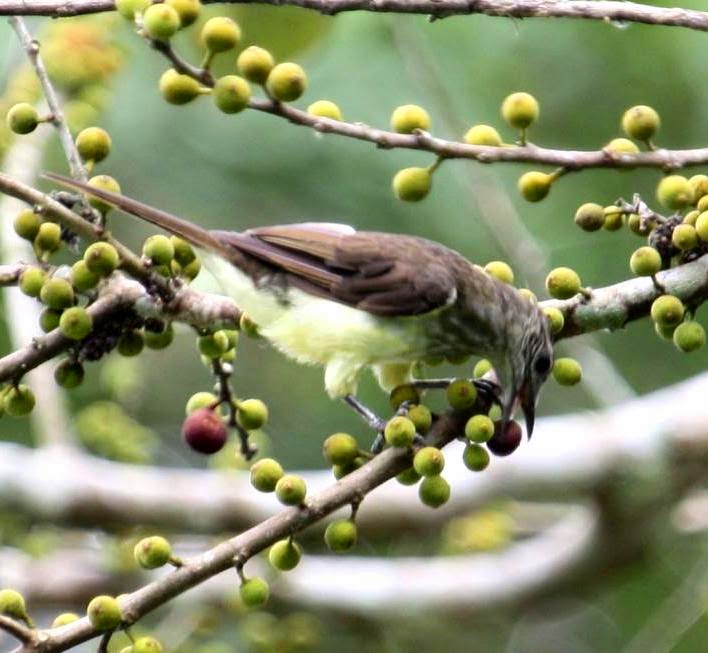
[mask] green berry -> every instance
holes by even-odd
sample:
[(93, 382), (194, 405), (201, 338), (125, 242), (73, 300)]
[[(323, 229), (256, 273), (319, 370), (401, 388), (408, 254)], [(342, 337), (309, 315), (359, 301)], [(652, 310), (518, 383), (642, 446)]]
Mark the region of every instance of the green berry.
[(307, 85), (307, 78), (305, 72), (298, 64), (287, 62), (274, 66), (268, 75), (266, 82), (266, 88), (269, 94), (276, 100), (284, 102), (289, 102), (297, 99), (305, 92)]
[(201, 4), (200, 0), (165, 0), (165, 4), (170, 6), (178, 13), (181, 28), (187, 27), (196, 21), (201, 11)]
[(275, 61), (271, 53), (265, 49), (258, 46), (249, 46), (240, 53), (237, 59), (237, 68), (241, 75), (251, 82), (263, 85), (266, 81), (269, 74), (275, 65)]
[(283, 479), (284, 471), (279, 462), (271, 458), (263, 458), (252, 465), (250, 471), (250, 481), (254, 488), (261, 492), (273, 492), (279, 480)]
[(62, 314), (58, 325), (64, 336), (72, 340), (81, 340), (87, 337), (91, 332), (93, 328), (93, 321), (90, 315), (85, 308), (77, 306), (66, 309)]
[(501, 114), (504, 120), (512, 127), (523, 130), (527, 128), (538, 119), (539, 113), (539, 105), (536, 99), (528, 93), (524, 92), (516, 92), (506, 97), (503, 102), (501, 108)]
[(156, 638), (145, 636), (135, 640), (132, 646), (131, 653), (163, 653), (163, 648), (161, 644)]
[(392, 113), (390, 121), (391, 127), (395, 132), (407, 134), (413, 133), (416, 130), (428, 131), (430, 127), (431, 123), (430, 117), (427, 111), (419, 106), (410, 104), (397, 107)]
[(22, 595), (18, 592), (12, 589), (2, 589), (0, 592), (0, 614), (4, 615), (11, 618), (24, 621), (28, 621), (25, 601)]
[(252, 608), (261, 607), (267, 603), (269, 597), (270, 591), (268, 583), (264, 579), (257, 577), (253, 577), (242, 582), (239, 591), (241, 599), (245, 606)]
[(283, 571), (288, 571), (294, 569), (300, 561), (302, 554), (300, 547), (297, 543), (288, 539), (284, 539), (277, 542), (270, 548), (268, 556), (270, 564), (276, 569)]
[(692, 225), (681, 223), (675, 227), (672, 233), (672, 242), (674, 246), (683, 251), (686, 251), (695, 248), (698, 244), (698, 237), (696, 229)]
[(542, 309), (549, 321), (552, 333), (555, 334), (561, 332), (564, 326), (564, 316), (561, 310), (554, 307), (545, 307)]
[(525, 298), (533, 304), (537, 304), (537, 297), (534, 292), (527, 288), (519, 288), (518, 291), (521, 296)]
[(151, 261), (155, 265), (167, 265), (172, 261), (175, 252), (173, 243), (169, 237), (158, 234), (150, 237), (145, 240), (142, 250), (143, 255)]
[(18, 236), (28, 241), (33, 242), (37, 235), (41, 224), (42, 224), (42, 218), (32, 210), (27, 209), (18, 213), (14, 220), (13, 227)]
[(51, 628), (58, 628), (73, 622), (77, 621), (80, 617), (75, 613), (69, 612), (58, 614), (54, 619), (51, 624)]
[(108, 631), (116, 629), (121, 623), (123, 618), (119, 604), (115, 598), (105, 595), (101, 595), (92, 599), (89, 603), (87, 609), (87, 614), (89, 621), (93, 627), (100, 631)]
[(133, 357), (139, 355), (142, 351), (144, 347), (144, 340), (141, 332), (137, 330), (126, 330), (120, 336), (117, 345), (117, 350), (122, 356), (129, 357)]
[(582, 369), (578, 361), (574, 359), (565, 357), (567, 358), (558, 358), (554, 361), (552, 373), (554, 378), (560, 385), (567, 386), (575, 385), (580, 382), (582, 375)]
[(181, 266), (186, 266), (194, 261), (196, 257), (194, 250), (190, 244), (182, 238), (174, 235), (170, 237), (174, 252), (174, 260)]
[(21, 273), (19, 280), (19, 288), (24, 294), (35, 298), (40, 296), (41, 290), (46, 280), (46, 275), (45, 271), (37, 267), (28, 267)]
[(225, 113), (230, 114), (241, 112), (248, 106), (251, 96), (251, 90), (248, 82), (243, 78), (236, 75), (226, 75), (217, 80), (212, 91), (212, 97), (214, 102), (218, 109)]
[(163, 566), (169, 563), (172, 556), (172, 549), (170, 544), (164, 537), (158, 536), (152, 536), (141, 539), (135, 546), (133, 552), (136, 563), (141, 567), (145, 569), (155, 569)]
[(201, 354), (212, 359), (218, 358), (226, 352), (229, 348), (228, 336), (221, 330), (208, 335), (197, 337), (197, 343), (198, 349)]
[[(120, 186), (114, 178), (108, 175), (97, 175), (88, 180), (88, 185), (106, 191), (118, 194), (121, 191)], [(100, 212), (104, 214), (108, 212), (112, 207), (110, 203), (104, 201), (94, 197), (89, 197), (89, 203)]]
[(71, 272), (71, 281), (75, 290), (79, 292), (85, 292), (94, 288), (100, 280), (100, 276), (90, 270), (83, 259), (77, 261), (72, 265)]
[(506, 263), (502, 261), (491, 261), (484, 266), (484, 270), (492, 277), (506, 284), (513, 285), (514, 281), (514, 274), (512, 268)]
[(389, 396), (389, 401), (392, 408), (396, 410), (405, 402), (416, 404), (420, 403), (420, 394), (414, 385), (409, 384), (405, 384), (394, 387)]
[(40, 298), (42, 302), (50, 308), (58, 310), (64, 309), (73, 305), (75, 298), (73, 289), (71, 285), (67, 280), (58, 277), (54, 277), (46, 280), (42, 286), (40, 293)]
[(241, 30), (238, 24), (228, 17), (220, 16), (209, 19), (204, 25), (201, 32), (201, 39), (207, 49), (213, 53), (220, 53), (235, 48), (241, 39)]
[(672, 210), (679, 210), (684, 208), (693, 202), (693, 188), (686, 177), (679, 175), (670, 175), (663, 178), (659, 183), (656, 190), (656, 195), (657, 199), (662, 206)]
[(488, 441), (494, 434), (494, 423), (488, 416), (480, 414), (471, 417), (467, 422), (465, 428), (465, 436), (471, 441), (477, 443), (483, 443)]
[(548, 293), (553, 297), (557, 299), (568, 299), (576, 295), (581, 289), (581, 280), (577, 273), (573, 270), (567, 267), (560, 267), (552, 270), (548, 275), (545, 283)]
[(181, 275), (190, 281), (194, 280), (198, 276), (201, 269), (201, 264), (199, 259), (195, 258), (192, 262), (182, 268)]
[(445, 462), (444, 456), (441, 450), (435, 447), (427, 446), (417, 451), (413, 459), (413, 467), (418, 474), (423, 477), (435, 476), (440, 474), (444, 470)]
[(118, 253), (114, 246), (109, 243), (103, 242), (97, 242), (90, 245), (84, 252), (83, 259), (89, 271), (101, 277), (109, 276), (118, 266), (120, 261)]
[(342, 120), (342, 114), (340, 109), (334, 102), (327, 100), (318, 100), (308, 106), (307, 113), (312, 116), (329, 118), (330, 119), (340, 121)]
[(473, 378), (480, 378), (484, 376), (488, 372), (492, 369), (492, 363), (487, 359), (480, 359), (475, 365), (473, 369)]
[(159, 89), (162, 96), (168, 103), (176, 105), (183, 105), (189, 103), (201, 94), (201, 86), (195, 79), (187, 75), (178, 73), (175, 69), (169, 69), (161, 75), (159, 82)]
[(696, 220), (695, 227), (697, 234), (701, 241), (708, 242), (708, 211), (700, 213)]
[(174, 330), (172, 324), (168, 323), (161, 332), (157, 332), (146, 330), (143, 335), (145, 345), (149, 348), (155, 350), (160, 350), (164, 349), (170, 345), (174, 338)]
[(685, 309), (683, 304), (679, 298), (671, 295), (663, 295), (654, 300), (651, 307), (650, 313), (653, 321), (664, 326), (677, 326), (683, 319)]
[(613, 139), (606, 145), (604, 149), (616, 155), (632, 155), (640, 153), (639, 147), (632, 141), (622, 137)]
[(164, 3), (150, 5), (143, 14), (142, 24), (145, 31), (150, 38), (161, 41), (167, 41), (180, 29), (180, 20), (179, 15), (174, 8)]
[(237, 403), (237, 422), (246, 430), (251, 431), (260, 429), (265, 425), (268, 419), (268, 409), (265, 403), (258, 399), (247, 399)]
[(630, 214), (627, 219), (627, 224), (630, 230), (635, 234), (639, 236), (646, 237), (651, 231), (654, 226), (650, 223), (644, 223), (639, 215), (635, 214)]
[(419, 486), (419, 497), (422, 503), (427, 506), (433, 508), (437, 508), (448, 502), (450, 495), (450, 487), (447, 481), (440, 476), (430, 476), (423, 479)]
[(289, 506), (300, 505), (303, 503), (307, 492), (306, 483), (302, 477), (292, 474), (286, 474), (277, 481), (275, 488), (276, 497), (282, 503)]
[(697, 174), (688, 179), (693, 189), (694, 199), (696, 202), (702, 197), (708, 194), (708, 175), (702, 174)]
[(591, 232), (596, 231), (602, 228), (605, 222), (605, 216), (603, 207), (596, 203), (585, 203), (578, 208), (575, 214), (574, 221), (576, 225), (585, 231)]
[(648, 141), (652, 139), (660, 127), (660, 118), (657, 112), (653, 108), (643, 105), (637, 105), (627, 110), (624, 114), (621, 122), (623, 131), (630, 137), (642, 141)]
[(408, 447), (412, 445), (416, 433), (414, 424), (409, 418), (402, 416), (395, 416), (388, 421), (385, 427), (384, 434), (385, 439), (388, 444), (395, 447)]
[(38, 252), (54, 252), (58, 250), (61, 244), (61, 228), (58, 224), (51, 222), (45, 222), (40, 225), (34, 240), (34, 245)]
[(358, 469), (367, 462), (367, 459), (359, 456), (350, 463), (342, 465), (333, 465), (332, 470), (334, 477), (338, 480), (342, 478), (352, 472)]
[(655, 274), (661, 269), (662, 263), (660, 254), (655, 248), (648, 246), (643, 246), (634, 251), (630, 259), (630, 268), (633, 273), (638, 276), (650, 276)]
[(346, 465), (352, 463), (359, 454), (359, 447), (355, 438), (349, 434), (343, 433), (335, 433), (327, 438), (323, 444), (323, 454), (328, 463), (332, 465)]
[(355, 545), (357, 540), (357, 528), (354, 522), (348, 519), (342, 519), (330, 523), (325, 530), (324, 539), (327, 546), (330, 550), (336, 553), (342, 553), (347, 551)]
[(126, 19), (131, 21), (135, 21), (135, 15), (143, 13), (151, 3), (151, 0), (115, 0), (115, 6), (118, 13)]
[(73, 389), (79, 386), (83, 381), (85, 375), (85, 371), (83, 365), (76, 361), (69, 359), (65, 359), (54, 369), (54, 378), (58, 385), (66, 389)]
[(477, 391), (475, 385), (470, 381), (466, 379), (456, 379), (449, 384), (447, 388), (447, 400), (451, 407), (456, 410), (470, 410), (474, 405), (477, 398)]
[(39, 325), (43, 332), (47, 333), (57, 328), (58, 328), (61, 315), (61, 311), (49, 308), (45, 308), (40, 314), (39, 321)]
[(463, 454), (463, 464), (471, 471), (479, 472), (487, 468), (490, 461), (490, 457), (488, 451), (479, 444), (471, 443), (465, 447)]
[(495, 128), (484, 124), (479, 124), (471, 127), (464, 135), (464, 142), (471, 145), (486, 146), (493, 146), (498, 147), (502, 145), (502, 140), (499, 134)]
[(612, 232), (617, 231), (623, 227), (623, 213), (615, 204), (604, 208), (604, 216), (605, 216), (603, 228), (606, 231)]
[(29, 103), (19, 103), (12, 106), (9, 110), (6, 117), (6, 121), (9, 128), (14, 133), (22, 135), (30, 133), (35, 130), (40, 121), (39, 115), (36, 109)]
[(697, 210), (692, 210), (685, 215), (682, 222), (685, 224), (688, 224), (695, 227), (696, 224), (701, 212)]
[(673, 333), (673, 341), (675, 345), (680, 351), (688, 353), (695, 351), (703, 347), (706, 341), (706, 335), (705, 330), (701, 324), (695, 321), (688, 320), (677, 326)]
[(191, 396), (187, 402), (185, 410), (186, 416), (198, 409), (203, 408), (213, 408), (218, 402), (218, 398), (213, 393), (207, 392), (197, 392)]
[(112, 144), (111, 138), (107, 131), (98, 127), (90, 127), (81, 131), (77, 136), (75, 142), (78, 151), (81, 157), (85, 161), (92, 161), (97, 163), (105, 159), (110, 152)]
[(422, 435), (428, 432), (432, 425), (432, 415), (430, 410), (424, 405), (413, 405), (408, 410), (408, 417), (414, 424), (416, 432)]
[(420, 474), (412, 467), (411, 467), (399, 473), (396, 477), (396, 480), (401, 484), (407, 486), (415, 485), (421, 478)]
[(519, 179), (517, 184), (519, 191), (524, 199), (530, 202), (537, 202), (542, 200), (549, 194), (554, 178), (552, 175), (536, 171), (531, 171), (522, 175)]
[(410, 167), (398, 171), (394, 177), (392, 182), (392, 186), (394, 193), (398, 199), (410, 202), (416, 202), (425, 198), (430, 192), (432, 185), (432, 176), (430, 172), (427, 168), (419, 167)]

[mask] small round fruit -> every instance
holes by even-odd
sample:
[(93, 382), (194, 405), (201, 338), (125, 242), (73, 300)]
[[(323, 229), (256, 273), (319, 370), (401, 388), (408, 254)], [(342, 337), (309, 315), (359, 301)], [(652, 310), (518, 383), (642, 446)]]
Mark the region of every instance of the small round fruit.
[(498, 147), (503, 144), (501, 137), (494, 127), (484, 124), (479, 124), (471, 127), (464, 135), (464, 142), (471, 145), (486, 146), (493, 146)]
[(495, 421), (495, 431), (494, 435), (486, 444), (489, 451), (497, 456), (507, 456), (517, 449), (521, 442), (522, 436), (522, 430), (519, 424), (515, 421), (511, 421), (506, 424), (506, 428), (502, 431), (502, 420)]
[(39, 297), (43, 286), (46, 280), (46, 272), (40, 268), (36, 267), (28, 267), (21, 273), (18, 286), (22, 293), (31, 297)]
[(613, 139), (606, 145), (604, 149), (616, 155), (631, 155), (638, 154), (640, 151), (638, 146), (632, 141), (622, 137)]
[(672, 233), (672, 244), (680, 250), (685, 251), (695, 248), (698, 244), (698, 237), (696, 229), (692, 225), (681, 223), (675, 227)]
[(71, 282), (76, 291), (81, 292), (85, 292), (94, 288), (100, 280), (100, 276), (89, 269), (86, 263), (82, 258), (73, 264), (71, 270)]
[(58, 250), (61, 244), (61, 228), (58, 224), (50, 222), (45, 222), (40, 225), (36, 236), (34, 240), (34, 244), (37, 250), (41, 252), (54, 252)]
[(14, 229), (18, 236), (28, 241), (33, 242), (37, 235), (41, 224), (42, 224), (42, 218), (32, 210), (26, 209), (17, 214), (14, 220), (13, 225)]
[(480, 378), (484, 376), (488, 372), (492, 369), (492, 363), (487, 359), (480, 359), (475, 365), (473, 369), (473, 378)]
[[(108, 175), (97, 175), (88, 180), (88, 185), (102, 190), (118, 194), (121, 191), (120, 186), (114, 178)], [(112, 208), (111, 204), (95, 197), (91, 197), (89, 192), (89, 204), (95, 208), (100, 212), (105, 214)]]
[(257, 430), (261, 428), (267, 423), (268, 417), (268, 409), (265, 403), (258, 399), (247, 399), (238, 403), (237, 410), (237, 419), (239, 424), (247, 431)]
[(112, 142), (110, 135), (104, 129), (97, 127), (89, 127), (81, 131), (77, 136), (75, 142), (78, 151), (81, 157), (85, 161), (93, 161), (97, 163), (105, 159), (110, 153)]
[(565, 320), (562, 312), (558, 309), (554, 307), (544, 307), (543, 310), (550, 323), (551, 331), (554, 334), (560, 333), (563, 329)]
[(164, 235), (159, 234), (151, 236), (145, 240), (142, 250), (143, 255), (151, 261), (155, 265), (168, 265), (172, 260), (175, 253), (174, 247), (170, 238)]
[(183, 28), (193, 24), (197, 19), (201, 11), (201, 4), (200, 0), (165, 0), (165, 4), (171, 6), (178, 14), (180, 21), (180, 27)]
[(318, 100), (308, 106), (307, 113), (312, 116), (329, 118), (330, 119), (340, 121), (342, 120), (342, 114), (340, 108), (334, 102), (327, 100)]
[(396, 480), (401, 484), (407, 486), (414, 485), (420, 481), (421, 477), (412, 466), (400, 473), (396, 476)]
[(131, 329), (123, 332), (118, 339), (117, 348), (118, 353), (126, 357), (133, 357), (138, 355), (143, 351), (144, 345), (144, 339), (142, 334), (140, 331)]
[(197, 340), (197, 346), (199, 351), (202, 355), (212, 359), (218, 358), (224, 354), (229, 348), (228, 336), (224, 332), (222, 329), (211, 334), (203, 336), (199, 336)]
[(154, 569), (159, 568), (169, 563), (172, 555), (172, 549), (170, 543), (163, 536), (150, 536), (142, 539), (136, 543), (133, 553), (136, 563), (141, 567), (145, 569)]
[(546, 288), (550, 295), (557, 299), (568, 299), (576, 295), (581, 289), (581, 280), (577, 273), (573, 270), (567, 267), (560, 267), (552, 270), (548, 275), (545, 282)]
[(74, 304), (74, 292), (70, 283), (64, 279), (55, 277), (46, 280), (42, 286), (40, 293), (40, 298), (43, 303), (50, 308), (58, 310), (68, 308)]
[(62, 313), (59, 324), (59, 327), (64, 336), (72, 340), (81, 340), (87, 337), (91, 332), (93, 328), (93, 321), (91, 316), (84, 307), (75, 306), (67, 309)]
[(241, 38), (241, 30), (238, 24), (233, 20), (227, 17), (221, 16), (209, 19), (202, 28), (201, 38), (206, 48), (213, 53), (220, 53), (235, 48), (238, 44)]
[(190, 102), (200, 95), (201, 91), (200, 84), (193, 78), (187, 75), (178, 73), (175, 69), (169, 69), (161, 75), (159, 82), (159, 89), (162, 96), (168, 103), (176, 105), (183, 105)]
[(605, 217), (604, 208), (600, 205), (596, 203), (585, 203), (577, 209), (574, 219), (575, 224), (585, 231), (592, 232), (601, 229), (605, 223)]
[(651, 231), (654, 226), (650, 223), (644, 223), (639, 215), (635, 214), (630, 214), (627, 219), (627, 224), (630, 230), (636, 235), (644, 237), (648, 235)]
[(304, 501), (307, 491), (306, 483), (302, 477), (292, 474), (286, 474), (277, 481), (275, 488), (276, 497), (282, 504), (290, 506), (301, 505)]
[(66, 612), (60, 614), (55, 617), (51, 624), (51, 628), (58, 628), (74, 622), (80, 619), (78, 614), (70, 612)]
[(269, 597), (270, 591), (268, 583), (263, 579), (259, 577), (253, 577), (242, 582), (239, 589), (240, 596), (243, 603), (246, 607), (253, 608), (261, 607), (267, 603)]
[(288, 571), (294, 569), (298, 564), (302, 555), (301, 547), (295, 542), (288, 539), (284, 539), (273, 544), (269, 551), (268, 556), (270, 564), (276, 569), (283, 571)]
[(621, 122), (623, 131), (631, 138), (642, 141), (648, 141), (652, 139), (660, 127), (660, 118), (657, 112), (653, 108), (643, 105), (637, 105), (627, 110), (624, 114)]
[(673, 341), (677, 349), (687, 353), (695, 351), (703, 347), (706, 341), (706, 335), (705, 330), (701, 324), (695, 321), (688, 320), (677, 326), (673, 333)]
[(197, 392), (191, 396), (187, 402), (185, 410), (186, 416), (198, 409), (203, 408), (214, 408), (219, 402), (218, 398), (213, 393), (207, 392)]
[(684, 208), (693, 202), (693, 188), (686, 177), (679, 175), (670, 175), (662, 178), (657, 187), (656, 192), (657, 199), (662, 206), (672, 210), (679, 210)]
[(251, 90), (248, 82), (243, 78), (236, 75), (225, 75), (217, 80), (212, 91), (212, 97), (214, 102), (218, 109), (225, 113), (230, 114), (241, 112), (248, 106), (251, 96)]
[(385, 439), (388, 444), (395, 447), (408, 447), (412, 445), (416, 433), (414, 424), (409, 418), (402, 416), (395, 416), (388, 421), (385, 427), (384, 434)]
[(437, 508), (448, 502), (450, 495), (450, 487), (447, 481), (439, 475), (424, 478), (420, 483), (418, 492), (421, 502), (425, 505), (432, 508)]
[(396, 410), (405, 402), (416, 404), (420, 402), (420, 394), (413, 384), (402, 384), (394, 388), (389, 395), (389, 402), (392, 408)]
[(663, 325), (659, 323), (654, 323), (654, 329), (656, 334), (661, 338), (665, 340), (673, 340), (673, 334), (676, 329), (676, 325)]
[(617, 206), (613, 205), (604, 208), (605, 221), (604, 219), (603, 230), (611, 232), (617, 231), (623, 227), (623, 213)]
[(410, 104), (397, 107), (392, 113), (390, 121), (391, 127), (395, 132), (407, 134), (413, 133), (416, 129), (425, 131), (429, 130), (431, 123), (430, 117), (427, 111), (419, 106)]
[(415, 455), (413, 459), (413, 467), (418, 474), (423, 477), (435, 476), (440, 474), (443, 470), (445, 465), (445, 460), (442, 451), (436, 447), (428, 446), (420, 449)]
[(40, 314), (39, 321), (39, 325), (43, 332), (47, 333), (57, 328), (58, 328), (61, 314), (61, 311), (49, 308), (45, 308)]
[(477, 472), (481, 471), (487, 468), (490, 461), (490, 457), (488, 451), (480, 445), (471, 443), (466, 446), (463, 455), (463, 463), (469, 470)]
[(537, 202), (542, 200), (547, 196), (550, 191), (553, 180), (552, 175), (536, 171), (531, 171), (523, 174), (519, 179), (517, 186), (522, 196), (529, 202)]
[(413, 202), (419, 201), (425, 198), (430, 192), (432, 185), (432, 176), (430, 172), (427, 168), (419, 167), (408, 167), (397, 172), (393, 179), (392, 184), (393, 191), (397, 198), (404, 201)]
[(578, 361), (572, 358), (563, 357), (555, 359), (552, 371), (554, 379), (561, 385), (566, 386), (573, 386), (580, 382), (582, 377), (582, 369)]
[(325, 530), (324, 539), (327, 546), (330, 550), (336, 553), (342, 553), (348, 551), (356, 544), (357, 538), (357, 528), (354, 522), (348, 519), (342, 519), (330, 523)]
[(539, 118), (539, 105), (536, 99), (528, 93), (524, 92), (516, 92), (506, 97), (503, 102), (501, 108), (501, 114), (504, 120), (512, 127), (519, 129), (526, 129)]
[(685, 310), (683, 304), (679, 298), (672, 295), (662, 295), (653, 301), (650, 312), (653, 321), (664, 326), (677, 326), (683, 319)]
[(135, 14), (141, 14), (151, 5), (151, 0), (115, 0), (115, 7), (119, 14), (129, 21), (135, 21)]
[(701, 212), (697, 210), (694, 210), (687, 212), (682, 221), (684, 224), (688, 224), (695, 227), (699, 216), (700, 216)]
[(708, 242), (708, 211), (700, 213), (696, 220), (695, 227), (697, 234), (701, 241)]
[(85, 375), (85, 371), (83, 365), (77, 361), (65, 359), (54, 369), (54, 378), (58, 385), (66, 389), (73, 389), (79, 386), (83, 381)]
[(456, 379), (449, 384), (446, 392), (447, 400), (451, 407), (456, 410), (470, 410), (474, 405), (477, 398), (477, 391), (475, 385), (470, 381), (466, 379)]
[(212, 454), (222, 449), (228, 439), (228, 431), (223, 419), (217, 412), (209, 408), (199, 408), (190, 413), (185, 420), (182, 427), (183, 438), (192, 449), (203, 454)]
[(179, 15), (175, 9), (166, 3), (152, 4), (144, 11), (142, 21), (143, 27), (149, 37), (156, 40), (163, 41), (168, 41), (180, 28), (180, 20)]
[(40, 121), (39, 115), (36, 109), (29, 103), (19, 103), (12, 106), (7, 113), (6, 118), (6, 122), (10, 130), (14, 133), (22, 135), (30, 133), (35, 130)]
[(479, 414), (471, 417), (467, 422), (465, 426), (465, 436), (471, 441), (475, 443), (485, 443), (494, 435), (494, 422), (486, 415)]
[(15, 590), (11, 589), (2, 589), (0, 592), (0, 614), (16, 619), (27, 621), (27, 616), (26, 605), (23, 596)]
[(634, 251), (630, 259), (630, 268), (633, 273), (638, 276), (650, 276), (655, 274), (661, 270), (662, 262), (660, 254), (655, 248), (648, 246), (643, 246)]
[(424, 405), (413, 405), (408, 410), (408, 417), (413, 423), (417, 433), (423, 435), (428, 432), (432, 425), (432, 415), (430, 410)]
[(123, 616), (118, 601), (113, 597), (105, 595), (101, 595), (92, 599), (89, 603), (87, 609), (87, 614), (89, 621), (93, 627), (100, 631), (108, 631), (113, 630), (121, 624)]
[(305, 72), (299, 65), (290, 62), (286, 62), (275, 65), (268, 75), (266, 82), (266, 88), (269, 94), (276, 100), (284, 102), (288, 102), (296, 100), (303, 94), (307, 87), (307, 78)]
[(92, 244), (85, 250), (83, 259), (89, 271), (102, 277), (109, 276), (118, 266), (120, 261), (118, 253), (114, 246), (109, 243), (103, 242), (97, 242)]
[(349, 434), (343, 433), (335, 433), (327, 438), (323, 444), (323, 455), (327, 462), (332, 465), (346, 465), (351, 463), (359, 454), (359, 447), (355, 438)]
[(514, 274), (512, 268), (506, 263), (502, 261), (491, 261), (484, 266), (484, 270), (491, 276), (501, 282), (511, 285), (514, 283)]
[(186, 266), (195, 260), (196, 256), (194, 250), (190, 244), (180, 237), (172, 235), (170, 238), (174, 252), (174, 259), (182, 266)]
[(148, 636), (144, 636), (135, 640), (131, 648), (131, 653), (163, 653), (163, 648), (160, 642), (155, 638)]
[(275, 61), (271, 53), (267, 50), (261, 47), (253, 45), (243, 50), (239, 55), (236, 62), (237, 68), (243, 77), (252, 82), (258, 84), (265, 84), (269, 74), (275, 65)]
[(255, 489), (261, 492), (273, 492), (278, 482), (284, 475), (284, 471), (279, 462), (271, 458), (263, 458), (252, 465), (250, 471), (250, 482)]

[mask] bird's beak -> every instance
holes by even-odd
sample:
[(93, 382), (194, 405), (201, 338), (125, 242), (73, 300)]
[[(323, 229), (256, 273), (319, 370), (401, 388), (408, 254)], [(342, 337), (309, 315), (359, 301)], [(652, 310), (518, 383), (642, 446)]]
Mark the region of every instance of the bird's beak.
[(513, 417), (517, 407), (520, 406), (524, 415), (527, 432), (527, 436), (530, 440), (532, 434), (535, 422), (535, 401), (528, 382), (523, 382), (521, 386), (511, 392), (503, 405), (502, 418), (502, 424), (504, 428)]

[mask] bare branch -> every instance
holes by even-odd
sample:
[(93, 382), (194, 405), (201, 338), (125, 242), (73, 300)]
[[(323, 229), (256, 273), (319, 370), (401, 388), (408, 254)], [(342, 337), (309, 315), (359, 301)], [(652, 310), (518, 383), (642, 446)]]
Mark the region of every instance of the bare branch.
[(28, 645), (34, 642), (36, 638), (33, 630), (26, 626), (6, 616), (0, 615), (0, 630), (3, 630), (17, 639), (24, 644)]

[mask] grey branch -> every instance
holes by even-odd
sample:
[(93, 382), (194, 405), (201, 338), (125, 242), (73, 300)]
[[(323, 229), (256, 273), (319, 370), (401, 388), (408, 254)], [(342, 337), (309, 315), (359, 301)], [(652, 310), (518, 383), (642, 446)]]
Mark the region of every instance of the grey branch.
[(27, 645), (33, 644), (35, 641), (35, 634), (33, 630), (8, 617), (0, 615), (0, 630), (3, 630), (11, 635), (23, 643)]
[(7, 286), (12, 286), (17, 284), (22, 273), (29, 266), (26, 264), (19, 263), (15, 264), (10, 264), (4, 265), (0, 264), (0, 286), (4, 287)]

